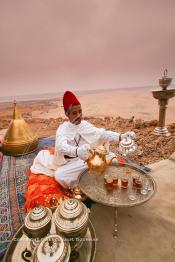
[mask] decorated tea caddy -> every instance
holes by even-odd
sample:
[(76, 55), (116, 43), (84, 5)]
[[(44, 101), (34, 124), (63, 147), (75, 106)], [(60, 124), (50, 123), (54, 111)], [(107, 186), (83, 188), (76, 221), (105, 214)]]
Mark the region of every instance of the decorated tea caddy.
[(56, 228), (56, 232), (62, 236), (63, 236), (69, 240), (71, 246), (72, 252), (80, 248), (83, 242), (83, 239), (87, 231), (88, 225), (88, 216), (89, 212), (86, 206), (80, 201), (76, 199), (68, 199), (70, 200), (66, 200), (59, 206), (58, 206), (54, 214), (54, 220)]
[(40, 239), (44, 237), (49, 233), (51, 226), (52, 213), (50, 209), (46, 207), (41, 206), (37, 206), (29, 212), (25, 218), (24, 225), (24, 231), (30, 238), (35, 239)]

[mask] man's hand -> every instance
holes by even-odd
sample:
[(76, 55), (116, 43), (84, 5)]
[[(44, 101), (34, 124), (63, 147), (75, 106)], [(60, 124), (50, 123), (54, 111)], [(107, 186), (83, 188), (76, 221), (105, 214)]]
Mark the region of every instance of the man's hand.
[(136, 137), (136, 136), (135, 132), (131, 131), (130, 131), (128, 132), (127, 132), (121, 135), (121, 139), (125, 138), (125, 137), (129, 136), (133, 139), (137, 138)]
[(77, 153), (78, 157), (83, 160), (87, 160), (89, 155), (90, 145), (89, 144), (85, 144), (83, 145), (79, 147), (78, 146)]

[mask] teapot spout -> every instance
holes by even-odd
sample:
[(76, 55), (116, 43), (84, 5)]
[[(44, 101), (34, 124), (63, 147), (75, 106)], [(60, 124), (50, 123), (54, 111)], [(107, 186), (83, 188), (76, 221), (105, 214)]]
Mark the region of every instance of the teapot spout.
[(117, 157), (115, 156), (112, 157), (108, 160), (106, 160), (108, 166), (109, 165), (110, 165), (113, 159)]
[(89, 157), (87, 158), (92, 159), (95, 155), (95, 151), (91, 149), (89, 151)]

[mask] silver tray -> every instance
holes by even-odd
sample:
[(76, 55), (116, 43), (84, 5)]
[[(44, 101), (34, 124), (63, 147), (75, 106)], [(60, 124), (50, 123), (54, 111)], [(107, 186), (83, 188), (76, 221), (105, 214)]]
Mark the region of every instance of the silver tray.
[[(123, 164), (112, 163), (111, 165), (107, 167), (103, 174), (98, 174), (94, 172), (93, 173), (88, 169), (82, 172), (79, 178), (79, 186), (82, 192), (87, 196), (94, 201), (104, 205), (115, 207), (130, 207), (142, 204), (152, 198), (156, 190), (156, 185), (154, 179), (149, 175), (143, 169), (129, 163)], [(119, 181), (121, 177), (124, 173), (126, 169), (131, 171), (129, 175), (128, 173), (129, 179), (129, 184), (128, 189), (123, 190), (119, 184), (118, 188), (111, 191), (107, 191), (104, 184), (104, 174), (118, 173)], [(136, 174), (140, 176), (144, 182), (148, 181), (147, 182), (149, 189), (146, 195), (141, 194), (141, 190), (137, 190), (132, 187), (131, 182), (132, 176)], [(134, 194), (135, 200), (131, 199)]]
[[(31, 256), (30, 238), (23, 232), (23, 229), (24, 225), (22, 225), (16, 233), (13, 238), (9, 245), (4, 257), (3, 262), (28, 262), (32, 261)], [(94, 262), (95, 258), (96, 250), (96, 242), (97, 240), (94, 228), (90, 220), (89, 219), (89, 223), (86, 235), (85, 235), (83, 243), (81, 247), (78, 251), (79, 253), (79, 257), (75, 260), (73, 261), (78, 262)], [(55, 233), (55, 227), (52, 222), (52, 225), (50, 233)]]

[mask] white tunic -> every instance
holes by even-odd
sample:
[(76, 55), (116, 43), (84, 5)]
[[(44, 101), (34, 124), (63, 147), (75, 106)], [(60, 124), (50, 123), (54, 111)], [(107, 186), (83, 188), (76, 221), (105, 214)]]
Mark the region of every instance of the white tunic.
[[(66, 121), (60, 125), (56, 132), (55, 153), (56, 154), (52, 155), (46, 150), (40, 151), (34, 160), (34, 162), (31, 168), (32, 173), (42, 173), (49, 176), (55, 176), (55, 178), (62, 186), (66, 188), (75, 186), (77, 182), (78, 177), (81, 172), (87, 168), (87, 166), (85, 162), (77, 157), (76, 156), (76, 147), (85, 144), (89, 144), (91, 147), (99, 145), (106, 142), (106, 146), (110, 157), (113, 153), (109, 152), (109, 143), (113, 141), (119, 141), (119, 133), (108, 131), (102, 128), (98, 128), (83, 119), (79, 125), (72, 124), (71, 122)], [(65, 158), (64, 155), (75, 158), (69, 159)]]

